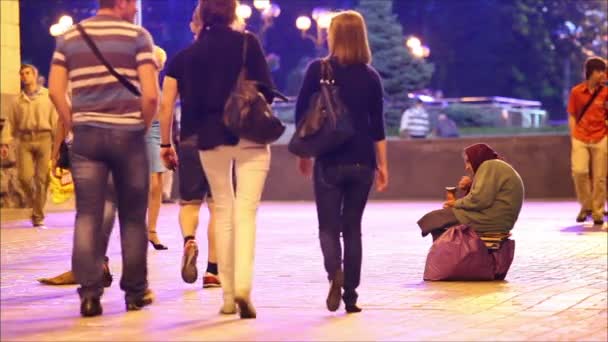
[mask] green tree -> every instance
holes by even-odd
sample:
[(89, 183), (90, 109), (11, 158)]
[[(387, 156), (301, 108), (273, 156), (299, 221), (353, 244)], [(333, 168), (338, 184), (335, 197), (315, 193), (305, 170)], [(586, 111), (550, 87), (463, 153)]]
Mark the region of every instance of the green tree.
[(432, 87), (442, 90), (447, 97), (478, 96), (504, 96), (541, 101), (553, 119), (561, 119), (566, 116), (564, 103), (571, 87), (582, 79), (582, 62), (590, 55), (606, 56), (608, 22), (606, 18), (608, 2), (601, 0), (574, 1), (570, 0), (477, 0), (457, 1), (429, 0), (419, 5), (407, 2), (400, 3), (401, 18), (408, 30), (422, 30), (432, 51), (431, 57), (436, 68), (432, 82)]
[(415, 58), (405, 46), (405, 41), (402, 27), (393, 11), (393, 0), (360, 0), (357, 10), (365, 17), (373, 58), (372, 64), (382, 77), (385, 91), (390, 99), (405, 99), (408, 92), (422, 89), (429, 83), (434, 69), (433, 65), (421, 59)]
[(608, 3), (603, 0), (574, 1), (566, 0), (516, 0), (511, 3), (511, 15), (513, 22), (513, 43), (517, 46), (525, 48), (528, 52), (527, 63), (520, 63), (514, 67), (512, 77), (516, 83), (515, 94), (524, 97), (536, 96), (553, 112), (565, 113), (564, 108), (571, 87), (582, 80), (582, 65), (589, 56), (606, 56), (608, 25), (606, 14)]

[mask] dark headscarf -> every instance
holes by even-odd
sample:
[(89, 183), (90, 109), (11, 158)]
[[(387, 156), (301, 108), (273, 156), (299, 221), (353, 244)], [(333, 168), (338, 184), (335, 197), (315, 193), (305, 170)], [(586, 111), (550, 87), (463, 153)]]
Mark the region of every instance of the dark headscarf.
[(474, 172), (476, 173), (478, 169), (482, 163), (488, 160), (498, 159), (502, 159), (497, 152), (492, 149), (489, 145), (482, 143), (477, 143), (469, 146), (465, 148), (464, 152), (472, 166)]

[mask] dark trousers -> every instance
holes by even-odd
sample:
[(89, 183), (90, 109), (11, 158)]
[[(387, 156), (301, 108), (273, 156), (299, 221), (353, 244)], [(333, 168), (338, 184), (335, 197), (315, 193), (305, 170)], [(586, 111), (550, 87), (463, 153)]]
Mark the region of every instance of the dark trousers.
[(126, 294), (126, 301), (133, 301), (142, 297), (147, 287), (147, 234), (145, 217), (146, 213), (149, 182), (149, 169), (143, 130), (131, 131), (82, 125), (74, 127), (74, 139), (71, 158), (76, 200), (76, 216), (72, 262), (72, 267), (77, 281), (81, 286), (78, 292), (82, 298), (97, 298), (103, 294), (103, 267), (104, 257), (107, 247), (107, 232), (103, 225), (105, 199), (109, 191), (108, 178), (110, 171), (114, 181), (120, 227), (123, 268), (120, 285)]
[(435, 210), (430, 212), (426, 214), (417, 222), (420, 228), (423, 237), (430, 233), (431, 233), (434, 241), (440, 237), (446, 230), (452, 226), (460, 224), (454, 213), (452, 208), (442, 208), (444, 209)]
[[(330, 280), (338, 269), (342, 267), (342, 258), (344, 262), (344, 290), (343, 299), (346, 304), (356, 304), (358, 296), (356, 290), (360, 283), (362, 256), (361, 221), (368, 197), (374, 178), (374, 170), (369, 166), (359, 164), (330, 166), (324, 167), (322, 163), (316, 162), (314, 170), (314, 190), (319, 226), (319, 238), (324, 260), (324, 265)], [(344, 255), (342, 255), (342, 247), (340, 241), (340, 233), (342, 233), (344, 245)]]

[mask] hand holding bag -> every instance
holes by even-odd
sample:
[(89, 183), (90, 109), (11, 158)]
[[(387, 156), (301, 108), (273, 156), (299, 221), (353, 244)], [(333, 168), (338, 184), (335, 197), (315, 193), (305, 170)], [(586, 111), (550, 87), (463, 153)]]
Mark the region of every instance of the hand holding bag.
[(67, 144), (65, 141), (62, 141), (60, 146), (59, 149), (59, 155), (57, 160), (56, 167), (63, 169), (70, 169), (71, 167), (71, 162), (69, 156), (69, 152)]
[[(260, 87), (265, 86), (256, 81), (246, 79), (247, 36), (245, 34), (244, 39), (242, 62), (243, 62), (240, 73), (235, 86), (230, 95), (224, 107), (223, 122), (230, 132), (239, 137), (261, 144), (268, 144), (277, 140), (284, 132), (286, 128), (279, 118), (273, 115), (272, 108), (267, 102), (265, 97), (260, 91)], [(287, 99), (278, 92), (274, 91), (275, 95), (284, 100)]]
[(321, 60), (321, 67), (320, 90), (312, 95), (308, 109), (303, 118), (297, 125), (296, 130), (289, 143), (288, 150), (297, 156), (306, 158), (317, 157), (334, 150), (338, 148), (354, 135), (355, 131), (351, 118), (346, 107), (340, 97), (339, 88), (335, 83), (331, 66), (328, 60)]

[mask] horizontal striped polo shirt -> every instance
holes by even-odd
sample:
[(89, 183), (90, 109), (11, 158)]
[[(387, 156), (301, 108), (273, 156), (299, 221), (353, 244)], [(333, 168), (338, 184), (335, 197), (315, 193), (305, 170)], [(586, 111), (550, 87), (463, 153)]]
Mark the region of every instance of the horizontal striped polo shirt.
[(423, 138), (427, 136), (430, 131), (430, 127), (429, 116), (427, 112), (421, 107), (414, 106), (406, 110), (403, 114), (400, 127), (400, 131), (407, 130), (411, 137)]
[[(119, 82), (98, 59), (86, 43), (74, 25), (57, 39), (52, 64), (65, 67), (68, 71), (72, 100), (73, 125), (84, 124), (114, 128), (133, 129), (144, 128), (144, 123), (141, 113), (141, 101)], [(141, 27), (112, 16), (98, 15), (80, 22), (83, 27), (112, 67), (139, 88), (140, 84), (136, 67), (149, 63), (155, 64), (153, 49), (153, 41), (148, 31)]]

